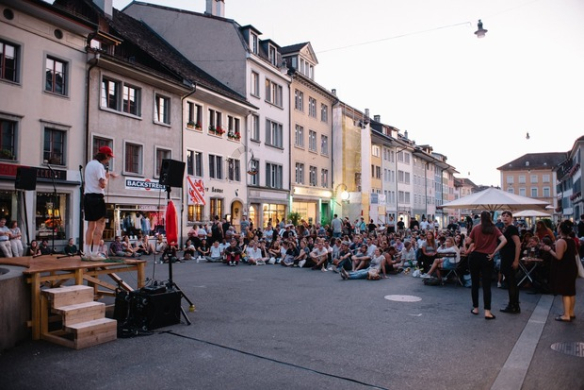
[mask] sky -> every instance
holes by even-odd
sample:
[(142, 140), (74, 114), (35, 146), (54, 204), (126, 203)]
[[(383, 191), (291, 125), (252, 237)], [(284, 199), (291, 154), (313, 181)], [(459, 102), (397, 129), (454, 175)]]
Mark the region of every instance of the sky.
[[(500, 186), (501, 176), (497, 168), (528, 153), (567, 152), (584, 131), (584, 0), (294, 0), (225, 0), (225, 16), (243, 25), (251, 24), (263, 33), (261, 39), (271, 39), (281, 46), (310, 41), (319, 61), (315, 71), (315, 80), (327, 89), (335, 89), (343, 102), (361, 110), (369, 107), (371, 116), (380, 114), (382, 123), (396, 127), (419, 145), (430, 145), (434, 151), (447, 157), (447, 162), (459, 172), (456, 177), (471, 179), (475, 184)], [(205, 12), (206, 0), (151, 0), (146, 2), (199, 12)], [(480, 18), (488, 31), (485, 38), (479, 39), (474, 35)], [(131, 0), (113, 0), (114, 8), (123, 9)]]

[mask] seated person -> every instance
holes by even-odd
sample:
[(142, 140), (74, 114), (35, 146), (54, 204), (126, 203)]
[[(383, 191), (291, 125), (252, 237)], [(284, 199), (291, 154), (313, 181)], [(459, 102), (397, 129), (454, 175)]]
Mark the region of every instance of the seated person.
[(168, 245), (164, 236), (162, 235), (158, 235), (157, 237), (157, 241), (155, 245), (155, 254), (161, 253), (165, 251)]
[(209, 249), (209, 254), (205, 256), (206, 260), (209, 262), (221, 262), (223, 258), (224, 253), (220, 245), (220, 241), (214, 241), (212, 246)]
[(78, 250), (75, 244), (74, 245), (74, 240), (75, 239), (71, 238), (68, 240), (68, 244), (66, 245), (64, 249), (64, 253), (69, 256), (73, 256), (77, 254), (78, 252)]
[(246, 251), (248, 264), (253, 265), (265, 265), (266, 261), (268, 260), (267, 256), (263, 256), (262, 250), (260, 247), (258, 241), (252, 240), (249, 244)]
[[(454, 269), (460, 260), (460, 253), (459, 248), (455, 245), (455, 241), (453, 237), (447, 237), (445, 241), (445, 248), (440, 248), (435, 252), (440, 256), (444, 257), (437, 257), (434, 261), (428, 273), (422, 275), (421, 277), (425, 279), (430, 278), (433, 273), (436, 272), (437, 277), (441, 282), (442, 278), (440, 272), (440, 268), (445, 269)], [(444, 256), (444, 254), (449, 254), (452, 256)]]
[(41, 241), (40, 250), (41, 254), (44, 255), (49, 255), (53, 253), (52, 247), (51, 249), (48, 244), (48, 240), (44, 239)]
[(237, 241), (236, 239), (232, 239), (229, 246), (225, 249), (226, 261), (228, 265), (233, 266), (238, 265), (241, 257), (241, 252), (242, 254), (241, 248), (237, 245)]
[(210, 256), (210, 248), (208, 247), (206, 239), (202, 239), (199, 246), (198, 245), (197, 250), (199, 257), (204, 258), (208, 258), (206, 257)]
[[(343, 280), (358, 279), (371, 279), (371, 275), (376, 275), (378, 276), (381, 271), (383, 274), (383, 279), (387, 278), (384, 266), (385, 260), (385, 256), (381, 252), (381, 251), (378, 247), (374, 253), (371, 259), (367, 268), (363, 268), (355, 271), (349, 272), (342, 268), (340, 270), (341, 276)], [(375, 280), (379, 277), (374, 277)]]
[(139, 236), (138, 240), (135, 245), (135, 250), (138, 254), (143, 255), (141, 254), (148, 255), (152, 253), (156, 253), (155, 249), (153, 245), (149, 243), (149, 235)]
[(177, 257), (178, 247), (177, 243), (173, 241), (165, 249), (162, 256), (162, 260), (164, 263), (182, 261)]
[(310, 264), (313, 264), (311, 268), (312, 270), (316, 270), (320, 269), (324, 272), (328, 270), (326, 267), (328, 259), (329, 252), (324, 246), (323, 239), (319, 238), (316, 242), (314, 249), (310, 252), (309, 256)]
[(137, 253), (136, 249), (132, 243), (130, 241), (129, 236), (124, 236), (122, 240), (122, 245), (124, 249), (128, 256), (132, 257), (139, 256), (139, 253)]
[(400, 255), (397, 251), (395, 247), (390, 246), (382, 253), (385, 259), (385, 263), (381, 266), (384, 271), (384, 274), (388, 273), (392, 274), (396, 274), (402, 271), (401, 264)]
[(363, 244), (358, 248), (358, 252), (353, 256), (352, 255), (353, 268), (351, 268), (355, 271), (362, 269), (367, 268), (371, 259), (371, 257), (367, 255), (368, 249), (367, 245)]
[(194, 258), (196, 250), (195, 247), (190, 239), (186, 241), (184, 251), (184, 255), (183, 259), (186, 260), (190, 260)]
[(131, 256), (131, 253), (126, 252), (122, 243), (121, 237), (120, 236), (116, 236), (114, 240), (110, 245), (109, 250), (109, 256), (116, 256), (118, 257)]
[(41, 254), (40, 248), (37, 241), (36, 240), (32, 240), (28, 249), (26, 253), (26, 256), (36, 256)]
[(416, 252), (413, 246), (411, 241), (404, 241), (404, 247), (400, 253), (400, 257), (401, 263), (400, 265), (402, 268), (407, 267), (413, 267), (417, 266)]
[(281, 265), (289, 267), (294, 265), (294, 261), (296, 256), (298, 255), (300, 251), (299, 250), (296, 246), (294, 240), (291, 240), (287, 242), (283, 242), (286, 249)]
[(310, 252), (307, 245), (307, 241), (306, 239), (302, 239), (299, 246), (297, 255), (294, 257), (293, 266), (294, 267), (303, 267), (307, 261), (308, 256)]
[[(273, 240), (271, 245), (269, 249), (268, 248), (268, 253), (270, 257), (270, 263), (274, 264), (278, 264), (281, 260), (282, 255), (280, 239), (279, 237), (278, 237)], [(272, 261), (273, 258), (273, 263)]]
[(337, 258), (333, 260), (333, 264), (336, 268), (332, 269), (336, 272), (340, 272), (341, 269), (344, 269), (348, 271), (351, 271), (353, 267), (352, 264), (352, 257), (353, 255), (349, 248), (348, 242), (341, 242), (341, 248), (339, 251)]
[(103, 239), (101, 239), (97, 248), (97, 254), (103, 255), (103, 257), (107, 257), (108, 250), (105, 244)]

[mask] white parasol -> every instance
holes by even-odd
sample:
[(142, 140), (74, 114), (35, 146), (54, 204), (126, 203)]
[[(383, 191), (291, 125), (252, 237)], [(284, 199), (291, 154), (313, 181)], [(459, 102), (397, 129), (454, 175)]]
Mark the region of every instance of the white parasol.
[(459, 209), (486, 210), (490, 211), (505, 210), (517, 211), (526, 210), (544, 210), (548, 204), (547, 202), (506, 192), (496, 188), (492, 187), (487, 189), (455, 200), (444, 204), (442, 208)]

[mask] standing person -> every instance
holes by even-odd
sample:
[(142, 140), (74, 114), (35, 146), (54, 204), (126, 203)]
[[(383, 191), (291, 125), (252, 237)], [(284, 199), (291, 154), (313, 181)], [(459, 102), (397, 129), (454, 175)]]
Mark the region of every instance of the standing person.
[(575, 307), (576, 283), (578, 270), (575, 261), (576, 253), (576, 243), (568, 236), (573, 229), (571, 220), (564, 220), (558, 227), (559, 237), (555, 244), (555, 248), (547, 244), (541, 248), (552, 256), (550, 283), (553, 295), (562, 295), (562, 299), (564, 310), (563, 315), (555, 317), (555, 321), (567, 322), (571, 322), (575, 317), (574, 311)]
[(397, 226), (398, 232), (403, 232), (405, 228), (405, 224), (403, 220), (403, 217), (400, 217), (399, 221), (397, 222)]
[[(484, 316), (488, 321), (496, 318), (491, 311), (491, 289), (492, 275), (494, 268), (494, 258), (496, 253), (507, 243), (506, 239), (498, 228), (493, 224), (489, 211), (482, 211), (480, 218), (480, 224), (475, 225), (469, 236), (469, 242), (472, 250), (469, 256), (469, 267), (471, 275), (472, 286), (471, 290), (473, 305), (471, 312), (474, 316), (479, 314), (479, 286), (482, 282), (484, 306)], [(497, 239), (499, 242), (497, 246)]]
[(85, 255), (91, 260), (103, 260), (104, 257), (97, 252), (98, 247), (105, 227), (105, 221), (106, 209), (104, 197), (105, 191), (109, 178), (116, 178), (117, 174), (105, 170), (105, 166), (110, 160), (114, 156), (111, 148), (107, 146), (102, 146), (92, 160), (86, 165), (85, 170), (84, 205), (85, 220), (88, 221), (85, 238), (84, 251)]
[(335, 238), (341, 237), (343, 230), (343, 223), (341, 219), (339, 218), (337, 214), (334, 214), (334, 218), (331, 222), (332, 232), (332, 236)]
[(507, 284), (509, 299), (508, 305), (499, 311), (506, 313), (520, 314), (519, 297), (519, 288), (516, 279), (516, 271), (519, 266), (519, 260), (521, 252), (521, 243), (518, 229), (513, 224), (513, 217), (511, 211), (505, 211), (501, 214), (501, 218), (503, 225), (503, 234), (507, 241), (506, 245), (501, 250), (501, 272), (504, 276)]
[(18, 226), (17, 221), (11, 221), (9, 226), (11, 234), (10, 235), (10, 240), (12, 253), (14, 257), (22, 257), (24, 253), (24, 250), (22, 242), (22, 234), (20, 229)]

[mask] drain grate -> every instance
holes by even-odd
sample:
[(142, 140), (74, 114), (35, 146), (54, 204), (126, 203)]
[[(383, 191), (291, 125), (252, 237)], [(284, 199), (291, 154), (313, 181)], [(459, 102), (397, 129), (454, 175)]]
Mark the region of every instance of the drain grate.
[(551, 345), (551, 349), (568, 355), (579, 357), (584, 357), (584, 342), (572, 342), (570, 343), (555, 343)]

